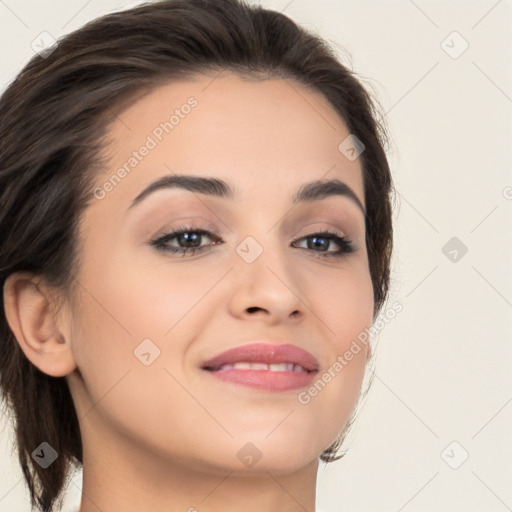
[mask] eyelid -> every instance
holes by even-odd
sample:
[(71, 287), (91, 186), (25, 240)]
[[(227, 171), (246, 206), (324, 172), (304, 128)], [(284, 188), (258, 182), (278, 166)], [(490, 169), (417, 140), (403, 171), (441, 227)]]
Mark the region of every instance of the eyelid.
[[(321, 220), (307, 224), (306, 228), (301, 228), (294, 237), (293, 240), (296, 241), (299, 239), (321, 233), (327, 233), (344, 238), (350, 239), (357, 248), (355, 241), (360, 238), (352, 226), (345, 224), (342, 219), (331, 219), (329, 220)], [(345, 228), (342, 228), (341, 225), (345, 225)]]
[(164, 236), (171, 232), (185, 228), (192, 230), (207, 230), (214, 234), (218, 234), (219, 230), (217, 225), (202, 217), (195, 217), (194, 220), (189, 216), (173, 220), (171, 224), (160, 229), (153, 235), (149, 237), (150, 240)]
[[(325, 232), (330, 230), (331, 232), (334, 231), (340, 236), (347, 236), (347, 235), (346, 231), (330, 223), (323, 223), (329, 225), (327, 228), (323, 226), (308, 227), (306, 234), (303, 234), (299, 236), (301, 237), (308, 236), (316, 234), (320, 232)], [(319, 223), (314, 223), (315, 225)], [(311, 224), (307, 225), (311, 226)]]
[[(197, 253), (205, 253), (215, 245), (223, 245), (225, 242), (217, 233), (215, 229), (211, 230), (207, 229), (203, 226), (196, 226), (192, 223), (186, 225), (182, 224), (147, 242), (161, 252), (183, 257)], [(318, 228), (312, 230), (308, 233), (294, 239), (291, 243), (293, 247), (299, 242), (315, 236), (327, 239), (337, 245), (340, 249), (333, 251), (318, 251), (308, 248), (296, 247), (312, 254), (310, 256), (320, 259), (331, 260), (344, 258), (350, 254), (356, 252), (359, 248), (358, 244), (344, 234), (343, 230), (328, 228)], [(185, 233), (195, 233), (202, 237), (207, 236), (213, 243), (196, 247), (192, 247), (178, 248), (167, 245), (168, 242)]]
[[(203, 217), (199, 217), (192, 219), (192, 217), (184, 217), (174, 220), (171, 225), (160, 229), (157, 233), (149, 237), (149, 241), (162, 237), (174, 231), (186, 229), (191, 231), (196, 230), (210, 231), (212, 235), (219, 237), (221, 231), (216, 224)], [(302, 234), (298, 234), (293, 237), (293, 242), (305, 237), (314, 235), (323, 232), (329, 232), (341, 237), (345, 236), (353, 241), (354, 237), (349, 235), (346, 230), (338, 227), (331, 222), (325, 221), (318, 221), (313, 223), (308, 224), (306, 233)], [(328, 224), (330, 227), (321, 226), (317, 226), (317, 224)], [(229, 229), (231, 233), (234, 231)], [(333, 230), (337, 231), (334, 234)]]

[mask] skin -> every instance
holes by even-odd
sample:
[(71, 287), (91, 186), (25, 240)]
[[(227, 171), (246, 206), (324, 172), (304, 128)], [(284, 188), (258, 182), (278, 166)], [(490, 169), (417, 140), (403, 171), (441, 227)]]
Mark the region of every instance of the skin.
[[(320, 94), (288, 80), (247, 81), (226, 72), (212, 81), (212, 76), (200, 75), (191, 80), (160, 86), (122, 111), (110, 128), (109, 169), (95, 182), (100, 187), (142, 145), (155, 128), (193, 95), (199, 103), (104, 199), (91, 201), (81, 220), (81, 267), (75, 278), (79, 285), (76, 297), (67, 297), (58, 309), (56, 294), (41, 278), (24, 273), (11, 275), (4, 290), (8, 320), (24, 353), (38, 369), (52, 376), (66, 376), (78, 413), (84, 450), (83, 491), (80, 512), (200, 511), (314, 512), (319, 454), (333, 442), (346, 423), (358, 398), (369, 351), (364, 347), (336, 377), (305, 406), (296, 399), (300, 390), (273, 393), (220, 381), (199, 368), (202, 362), (224, 350), (255, 341), (291, 342), (315, 355), (325, 372), (372, 321), (373, 293), (366, 252), (364, 214), (350, 198), (335, 196), (291, 207), (291, 198), (302, 184), (318, 179), (338, 178), (350, 186), (364, 206), (364, 191), (360, 158), (350, 162), (337, 148), (349, 134), (344, 122)], [(237, 191), (237, 199), (217, 198), (174, 188), (156, 191), (128, 211), (130, 203), (152, 180), (175, 173), (222, 178)], [(201, 238), (205, 251), (184, 256), (160, 252), (147, 241), (190, 222), (203, 229), (211, 228), (225, 243), (213, 246), (210, 237)], [(329, 228), (340, 232), (355, 243), (357, 250), (340, 258), (317, 258), (321, 250), (309, 249), (303, 237)], [(248, 235), (254, 238), (264, 251), (253, 263), (247, 263), (235, 250)], [(160, 349), (160, 356), (146, 367), (133, 353), (146, 337)], [(244, 465), (236, 454), (250, 441), (262, 457), (251, 468)], [(329, 252), (340, 248), (332, 241)], [(176, 238), (169, 244), (180, 248)]]

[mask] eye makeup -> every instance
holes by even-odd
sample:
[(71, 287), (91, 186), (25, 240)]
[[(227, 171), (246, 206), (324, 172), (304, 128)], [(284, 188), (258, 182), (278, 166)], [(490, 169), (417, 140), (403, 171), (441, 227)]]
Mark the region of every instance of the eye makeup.
[[(197, 253), (212, 250), (214, 246), (225, 243), (219, 235), (203, 227), (191, 224), (178, 227), (151, 240), (148, 243), (158, 251), (164, 253), (183, 257)], [(307, 247), (298, 248), (302, 250), (309, 251), (313, 257), (322, 258), (338, 258), (343, 257), (357, 250), (354, 243), (346, 236), (336, 230), (328, 229), (314, 231), (297, 239), (292, 242), (292, 246), (298, 242), (307, 242)], [(211, 239), (212, 243), (202, 246), (200, 242), (205, 238)], [(339, 248), (333, 251), (328, 250), (333, 245)], [(177, 245), (170, 244), (174, 240)], [(185, 245), (185, 247), (179, 245), (181, 244)], [(315, 249), (321, 249), (319, 252)]]

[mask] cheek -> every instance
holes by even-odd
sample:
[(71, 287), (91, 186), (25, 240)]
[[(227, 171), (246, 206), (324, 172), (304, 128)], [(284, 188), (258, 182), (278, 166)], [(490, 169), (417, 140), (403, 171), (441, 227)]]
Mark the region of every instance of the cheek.
[(360, 392), (366, 366), (369, 340), (368, 331), (372, 324), (374, 303), (372, 281), (367, 267), (362, 261), (345, 266), (336, 276), (318, 273), (310, 281), (308, 286), (309, 292), (307, 304), (319, 317), (319, 324), (324, 332), (328, 348), (326, 366), (319, 373), (312, 386), (304, 391), (298, 398), (299, 403), (311, 408), (317, 416), (326, 418), (326, 427), (332, 428), (332, 433), (335, 437), (349, 416)]
[(97, 266), (89, 265), (82, 274), (81, 281), (89, 292), (84, 294), (89, 304), (86, 312), (102, 331), (108, 330), (110, 335), (116, 334), (120, 338), (125, 339), (128, 335), (133, 343), (144, 338), (160, 339), (189, 312), (198, 301), (214, 284), (217, 272), (198, 272), (199, 266), (191, 264), (184, 266), (176, 263), (172, 265), (162, 257), (160, 261), (135, 254), (130, 250), (115, 252), (111, 251), (109, 257), (102, 259), (102, 264)]
[(337, 350), (344, 350), (345, 345), (359, 334), (372, 325), (374, 304), (373, 287), (369, 270), (363, 259), (355, 259), (338, 269), (321, 270), (312, 274), (307, 274), (304, 294), (308, 307), (318, 315), (321, 327), (326, 329), (326, 334)]
[[(94, 423), (99, 416), (118, 429), (128, 429), (132, 436), (151, 437), (158, 434), (164, 440), (164, 432), (158, 429), (168, 428), (168, 421), (176, 421), (176, 408), (186, 407), (190, 400), (165, 370), (170, 367), (169, 361), (181, 361), (183, 348), (178, 337), (162, 336), (172, 325), (172, 314), (165, 315), (167, 298), (171, 312), (171, 300), (161, 294), (158, 302), (149, 301), (143, 290), (136, 285), (137, 279), (131, 279), (117, 280), (113, 273), (87, 285), (95, 295), (84, 293), (80, 305), (75, 314), (75, 326), (72, 332), (74, 355), (84, 383), (84, 390), (77, 388), (79, 403), (77, 407), (78, 416), (86, 418), (85, 428)], [(144, 364), (144, 353), (149, 353), (149, 364)], [(96, 414), (88, 414), (93, 407)], [(199, 411), (192, 411), (199, 416)]]

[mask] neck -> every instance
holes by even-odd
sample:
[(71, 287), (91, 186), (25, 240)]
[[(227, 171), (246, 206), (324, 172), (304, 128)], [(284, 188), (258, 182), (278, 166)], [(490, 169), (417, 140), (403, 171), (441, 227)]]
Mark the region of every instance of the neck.
[(318, 467), (318, 458), (293, 473), (276, 472), (269, 468), (257, 469), (257, 465), (250, 469), (242, 468), (233, 469), (213, 466), (201, 461), (165, 459), (143, 447), (137, 446), (133, 441), (122, 437), (105, 435), (88, 444), (88, 435), (83, 435), (83, 485), (80, 512), (139, 512), (146, 509), (155, 512), (224, 512), (228, 510), (242, 510), (246, 512), (315, 512), (316, 482)]

